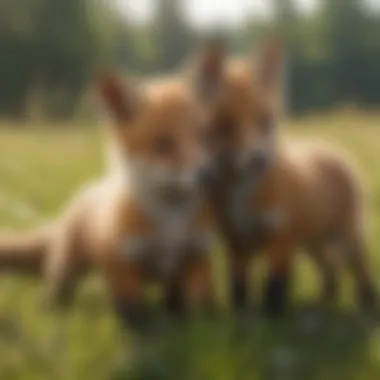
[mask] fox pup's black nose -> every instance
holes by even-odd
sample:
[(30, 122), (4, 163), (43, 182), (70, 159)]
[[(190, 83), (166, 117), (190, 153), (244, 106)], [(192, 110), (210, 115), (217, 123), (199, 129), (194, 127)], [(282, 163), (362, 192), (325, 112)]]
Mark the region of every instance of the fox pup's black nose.
[(217, 176), (217, 169), (216, 165), (211, 165), (211, 164), (202, 168), (199, 173), (199, 178), (201, 185), (205, 186), (209, 186), (216, 180)]
[(252, 153), (251, 157), (249, 161), (249, 169), (255, 172), (259, 172), (263, 170), (267, 166), (268, 162), (268, 156), (266, 152), (259, 151), (257, 152)]

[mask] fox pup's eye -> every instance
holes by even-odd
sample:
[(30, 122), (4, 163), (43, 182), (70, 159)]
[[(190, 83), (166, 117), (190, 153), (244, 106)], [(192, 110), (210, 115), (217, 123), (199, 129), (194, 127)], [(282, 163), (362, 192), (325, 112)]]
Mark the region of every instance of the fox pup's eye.
[(202, 147), (206, 147), (210, 145), (212, 135), (211, 133), (211, 129), (209, 128), (202, 128), (200, 129), (202, 130), (198, 131), (197, 138), (198, 142)]
[(274, 119), (272, 116), (272, 115), (266, 113), (262, 115), (260, 120), (259, 123), (260, 128), (265, 132), (267, 132), (271, 130), (274, 124)]
[(221, 120), (218, 122), (218, 126), (217, 128), (219, 133), (223, 136), (227, 137), (232, 135), (234, 130), (234, 124), (232, 120), (228, 118)]
[(158, 153), (163, 155), (172, 153), (173, 152), (175, 148), (175, 144), (173, 138), (170, 136), (157, 136), (154, 142), (155, 151)]

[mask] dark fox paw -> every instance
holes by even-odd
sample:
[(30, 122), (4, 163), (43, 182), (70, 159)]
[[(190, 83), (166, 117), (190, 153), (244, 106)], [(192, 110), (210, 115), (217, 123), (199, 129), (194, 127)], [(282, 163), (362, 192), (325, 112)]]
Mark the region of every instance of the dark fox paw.
[(288, 275), (284, 275), (280, 276), (274, 276), (268, 278), (264, 295), (264, 312), (265, 316), (270, 317), (280, 317), (285, 314), (286, 306), (288, 299), (289, 284), (289, 280)]

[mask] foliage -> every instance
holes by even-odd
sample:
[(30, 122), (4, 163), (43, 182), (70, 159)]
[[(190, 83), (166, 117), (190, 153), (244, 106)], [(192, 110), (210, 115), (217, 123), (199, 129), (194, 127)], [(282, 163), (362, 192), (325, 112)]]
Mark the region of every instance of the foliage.
[(274, 30), (285, 36), (289, 49), (289, 89), (291, 110), (295, 112), (331, 108), (341, 104), (354, 103), (366, 107), (374, 107), (380, 103), (380, 73), (378, 66), (380, 59), (380, 41), (376, 36), (380, 34), (380, 12), (369, 8), (365, 0), (319, 0), (317, 10), (307, 15), (300, 13), (292, 0), (272, 0), (274, 8), (273, 17), (268, 19), (249, 18), (236, 31), (219, 25), (207, 30), (197, 30), (187, 23), (182, 6), (184, 0), (160, 0), (155, 3), (155, 13), (153, 19), (146, 24), (137, 24), (122, 11), (117, 0), (2, 0), (0, 7), (0, 47), (2, 56), (0, 62), (0, 116), (7, 116), (29, 118), (36, 114), (54, 119), (63, 119), (73, 117), (82, 103), (81, 99), (85, 94), (94, 71), (101, 66), (109, 65), (119, 66), (144, 74), (173, 70), (181, 64), (199, 42), (212, 34), (218, 34), (229, 42), (234, 53), (248, 52), (252, 45)]
[[(318, 290), (318, 277), (312, 265), (305, 259), (299, 259), (295, 272), (293, 294), (297, 312), (284, 320), (270, 321), (253, 316), (246, 319), (241, 331), (227, 314), (212, 324), (197, 324), (169, 333), (162, 342), (156, 341), (158, 360), (150, 364), (158, 370), (170, 372), (169, 376), (137, 377), (152, 379), (240, 380), (245, 379), (377, 380), (380, 369), (380, 337), (369, 321), (352, 312), (352, 289), (348, 277), (344, 278), (340, 303), (321, 327), (315, 329), (313, 319), (308, 318), (302, 302), (314, 300)], [(125, 342), (113, 313), (104, 283), (96, 276), (87, 278), (77, 296), (73, 309), (67, 314), (62, 315), (39, 308), (41, 297), (41, 281), (1, 273), (0, 281), (0, 378), (9, 380), (24, 379), (77, 380), (82, 379), (105, 380), (128, 379), (123, 374), (131, 348), (127, 335)], [(64, 129), (10, 129), (3, 125), (0, 134), (2, 188), (0, 194), (0, 221), (3, 226), (23, 229), (36, 226), (57, 215), (70, 196), (87, 180), (100, 175), (102, 135), (90, 128), (69, 125)], [(358, 115), (342, 112), (338, 116), (320, 117), (289, 123), (286, 132), (298, 138), (306, 135), (323, 137), (344, 147), (357, 156), (371, 192), (371, 215), (374, 228), (370, 248), (373, 271), (380, 278), (380, 177), (378, 167), (372, 163), (380, 161), (380, 131), (376, 127), (380, 120), (380, 115)], [(214, 251), (215, 267), (220, 305), (226, 305), (225, 261), (220, 251)], [(257, 303), (265, 267), (260, 262), (253, 275), (255, 287), (251, 290)]]

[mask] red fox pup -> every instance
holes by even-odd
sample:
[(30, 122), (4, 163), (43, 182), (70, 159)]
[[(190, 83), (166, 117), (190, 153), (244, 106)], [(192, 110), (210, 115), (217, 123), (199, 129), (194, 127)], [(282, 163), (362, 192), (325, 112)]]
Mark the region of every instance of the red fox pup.
[(262, 48), (255, 60), (233, 61), (226, 62), (224, 54), (219, 54), (219, 65), (215, 65), (214, 81), (218, 80), (221, 93), (211, 110), (212, 125), (209, 137), (210, 150), (216, 158), (219, 177), (214, 182), (211, 200), (213, 201), (222, 234), (226, 242), (231, 267), (231, 290), (234, 306), (239, 309), (245, 307), (247, 302), (247, 281), (250, 252), (264, 249), (270, 267), (265, 292), (265, 309), (270, 314), (278, 314), (283, 310), (289, 282), (289, 273), (295, 251), (300, 248), (306, 248), (319, 266), (323, 279), (323, 296), (326, 301), (335, 298), (337, 284), (335, 268), (331, 264), (327, 248), (334, 247), (340, 250), (345, 261), (352, 271), (356, 279), (360, 302), (371, 307), (376, 298), (373, 281), (370, 275), (369, 258), (365, 242), (363, 221), (365, 217), (361, 184), (347, 161), (332, 150), (317, 144), (294, 143), (280, 140), (277, 129), (284, 56), (282, 43), (273, 40)]
[(177, 79), (165, 79), (144, 85), (138, 85), (130, 79), (122, 80), (119, 76), (112, 74), (103, 75), (96, 84), (98, 93), (111, 118), (110, 132), (113, 144), (118, 152), (120, 171), (88, 187), (73, 200), (57, 221), (44, 231), (23, 236), (0, 236), (0, 267), (27, 268), (38, 271), (43, 267), (48, 281), (49, 299), (63, 303), (70, 299), (77, 279), (91, 266), (97, 266), (105, 277), (118, 309), (126, 323), (139, 327), (144, 323), (143, 293), (146, 284), (152, 280), (157, 280), (164, 286), (165, 302), (168, 309), (176, 313), (210, 306), (213, 296), (213, 291), (209, 258), (210, 245), (213, 227), (204, 193), (204, 183), (210, 168), (204, 138), (208, 123), (204, 105), (210, 93), (204, 90), (202, 81), (207, 80), (208, 58), (204, 57), (204, 61), (199, 61), (197, 76), (199, 81), (195, 87), (185, 80)]

